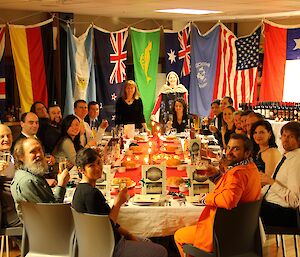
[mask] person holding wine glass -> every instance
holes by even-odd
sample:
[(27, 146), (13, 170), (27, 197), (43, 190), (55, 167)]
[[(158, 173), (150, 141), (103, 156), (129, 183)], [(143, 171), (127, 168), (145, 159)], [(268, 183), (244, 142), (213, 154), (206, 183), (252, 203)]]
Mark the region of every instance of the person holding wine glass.
[[(96, 180), (102, 177), (103, 162), (98, 153), (94, 150), (90, 148), (84, 148), (78, 152), (76, 159), (76, 164), (82, 175), (82, 179), (76, 188), (73, 198), (72, 205), (77, 212), (99, 215), (108, 215), (111, 223), (114, 234), (115, 242), (113, 257), (124, 257), (128, 256), (133, 257), (141, 257), (139, 256), (148, 257), (167, 257), (167, 252), (165, 248), (159, 244), (153, 243), (148, 239), (138, 237), (132, 234), (123, 227), (118, 224), (117, 220), (121, 206), (128, 200), (127, 185), (120, 186), (118, 195), (115, 197), (114, 204), (112, 208), (107, 204), (106, 200), (101, 191), (96, 188)], [(100, 227), (95, 227), (95, 229), (103, 229)]]
[(169, 120), (167, 123), (167, 129), (172, 130), (170, 129), (174, 128), (177, 130), (177, 133), (180, 133), (185, 131), (189, 124), (189, 119), (187, 111), (187, 106), (183, 98), (176, 98), (174, 102), (174, 105), (172, 111), (173, 114), (169, 114)]
[[(62, 128), (61, 130), (62, 134), (60, 139), (53, 151), (53, 154), (57, 160), (64, 158), (68, 159), (67, 160), (67, 168), (71, 168), (74, 164), (75, 166), (76, 152), (82, 148), (81, 144), (80, 143), (80, 122), (78, 118), (74, 115), (68, 115), (63, 119), (62, 124)], [(86, 147), (89, 147), (88, 143)]]
[(143, 112), (143, 105), (136, 83), (132, 80), (128, 80), (125, 84), (123, 93), (121, 97), (117, 99), (116, 106), (116, 110), (115, 114), (116, 114), (115, 124), (118, 125), (135, 124), (135, 129), (143, 129), (149, 134), (151, 133), (147, 126)]

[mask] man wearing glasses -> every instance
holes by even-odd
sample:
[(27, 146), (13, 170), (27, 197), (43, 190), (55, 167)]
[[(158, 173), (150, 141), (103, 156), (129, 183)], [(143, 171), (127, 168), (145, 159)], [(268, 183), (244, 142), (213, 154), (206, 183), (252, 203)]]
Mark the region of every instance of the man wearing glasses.
[(182, 257), (184, 256), (182, 248), (183, 244), (191, 244), (207, 252), (213, 252), (213, 226), (215, 214), (218, 207), (222, 208), (231, 209), (235, 207), (240, 203), (256, 201), (260, 196), (261, 189), (259, 172), (251, 157), (252, 147), (252, 143), (246, 135), (240, 134), (232, 134), (228, 143), (226, 151), (226, 167), (222, 171), (213, 166), (209, 166), (206, 174), (216, 185), (214, 191), (207, 194), (204, 194), (201, 200), (206, 206), (200, 216), (196, 225), (183, 228), (178, 230), (174, 235), (177, 246)]

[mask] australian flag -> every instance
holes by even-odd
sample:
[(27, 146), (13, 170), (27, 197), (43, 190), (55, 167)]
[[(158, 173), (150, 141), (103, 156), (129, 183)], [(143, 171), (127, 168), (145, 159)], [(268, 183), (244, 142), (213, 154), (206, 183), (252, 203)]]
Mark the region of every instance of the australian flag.
[(101, 117), (107, 119), (111, 127), (115, 125), (115, 105), (118, 97), (120, 97), (126, 77), (126, 67), (125, 63), (127, 59), (127, 53), (126, 49), (128, 34), (128, 28), (115, 32), (108, 32), (94, 26), (95, 52), (95, 61), (96, 65), (95, 69), (96, 77), (96, 88), (97, 100), (100, 104), (101, 112)]
[(190, 23), (181, 31), (177, 32), (170, 32), (164, 31), (165, 43), (165, 51), (166, 69), (166, 73), (169, 73), (171, 71), (175, 71), (178, 75), (181, 81), (180, 82), (187, 88), (189, 87), (190, 73), (190, 34), (191, 28)]

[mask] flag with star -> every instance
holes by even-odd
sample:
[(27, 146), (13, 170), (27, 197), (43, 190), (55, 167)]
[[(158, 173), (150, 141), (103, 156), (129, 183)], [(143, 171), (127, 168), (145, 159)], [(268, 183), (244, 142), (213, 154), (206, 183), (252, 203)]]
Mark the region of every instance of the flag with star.
[(256, 101), (259, 57), (259, 46), (261, 30), (261, 26), (258, 27), (251, 35), (239, 38), (236, 37), (224, 24), (220, 24), (221, 31), (219, 39), (218, 56), (218, 61), (217, 59), (218, 66), (216, 74), (215, 84), (214, 88), (213, 99), (220, 99), (225, 96), (231, 96), (233, 100), (233, 104), (234, 108), (238, 108), (239, 103), (243, 102), (247, 102), (251, 103)]
[(164, 30), (165, 48), (165, 53), (166, 71), (167, 75), (170, 71), (175, 71), (178, 75), (180, 79), (181, 84), (182, 84), (187, 88), (189, 88), (190, 72), (190, 35), (191, 27), (189, 22), (181, 31), (177, 32), (166, 30)]
[(299, 88), (300, 74), (300, 26), (293, 26), (279, 25), (265, 20), (264, 27), (264, 33), (265, 37), (264, 46), (264, 58), (262, 78), (262, 82), (260, 92), (260, 101), (271, 101), (300, 102), (300, 92)]
[(110, 32), (95, 26), (94, 27), (95, 51), (96, 91), (97, 99), (101, 107), (101, 117), (107, 119), (111, 127), (115, 125), (115, 105), (118, 98), (121, 94), (126, 78), (126, 71), (127, 51), (128, 28), (114, 32)]

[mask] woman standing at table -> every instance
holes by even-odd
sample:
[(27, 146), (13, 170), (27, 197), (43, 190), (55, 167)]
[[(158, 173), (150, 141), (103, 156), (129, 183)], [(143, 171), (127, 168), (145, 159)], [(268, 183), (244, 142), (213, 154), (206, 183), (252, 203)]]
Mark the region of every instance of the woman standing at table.
[(183, 98), (176, 98), (174, 104), (172, 111), (174, 114), (172, 118), (172, 122), (171, 120), (168, 121), (168, 125), (167, 123), (169, 129), (174, 128), (177, 130), (177, 133), (185, 132), (183, 131), (188, 127), (189, 123), (189, 119), (187, 111), (187, 106)]
[(136, 83), (132, 80), (128, 80), (125, 84), (123, 94), (116, 102), (116, 117), (115, 124), (117, 125), (124, 124), (122, 125), (131, 124), (135, 124), (135, 128), (139, 129), (144, 128), (147, 133), (150, 134), (150, 130), (147, 127), (143, 112), (143, 105)]
[(267, 120), (263, 120), (257, 122), (252, 125), (251, 130), (250, 136), (254, 146), (253, 157), (256, 164), (260, 172), (266, 173), (266, 174), (271, 177), (275, 169), (282, 156), (277, 147), (277, 146), (271, 124)]
[(235, 111), (235, 110), (232, 106), (228, 106), (224, 108), (223, 113), (223, 124), (221, 129), (222, 141), (222, 145), (224, 149), (226, 148), (228, 141), (229, 143), (230, 135), (234, 133), (235, 133), (236, 127), (235, 127), (233, 114)]
[[(121, 206), (127, 201), (127, 188), (122, 189), (115, 199), (114, 206), (110, 208), (100, 190), (95, 188), (96, 180), (102, 176), (102, 168), (103, 164), (101, 159), (97, 152), (90, 148), (86, 148), (79, 151), (76, 158), (76, 164), (82, 175), (82, 179), (75, 191), (72, 203), (73, 207), (77, 212), (100, 215), (108, 215), (111, 221), (115, 239), (115, 247), (113, 257), (166, 257), (167, 253), (166, 249), (160, 245), (153, 243), (150, 241), (146, 241), (139, 239), (133, 235), (116, 223)], [(102, 228), (94, 228), (98, 230)]]
[(66, 158), (69, 163), (69, 167), (75, 165), (76, 153), (76, 152), (82, 148), (80, 144), (80, 122), (78, 118), (76, 116), (72, 115), (68, 115), (63, 119), (61, 129), (61, 138), (58, 142), (53, 151), (53, 153), (54, 157), (58, 160), (60, 158)]
[(151, 119), (156, 122), (158, 122), (164, 125), (168, 122), (169, 118), (169, 114), (174, 115), (173, 108), (175, 99), (180, 97), (183, 98), (187, 106), (188, 98), (188, 92), (184, 85), (180, 84), (180, 81), (178, 75), (174, 72), (172, 71), (168, 73), (166, 80), (166, 84), (163, 85), (160, 90), (158, 96), (158, 98), (153, 109)]

